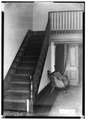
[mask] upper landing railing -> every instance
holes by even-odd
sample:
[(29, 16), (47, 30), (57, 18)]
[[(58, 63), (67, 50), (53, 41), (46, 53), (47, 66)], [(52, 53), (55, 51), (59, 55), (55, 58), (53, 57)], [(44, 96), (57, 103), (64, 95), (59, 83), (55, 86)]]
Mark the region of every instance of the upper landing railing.
[(79, 10), (77, 11), (55, 11), (49, 12), (50, 26), (51, 32), (53, 33), (57, 33), (60, 32), (58, 33), (62, 32), (60, 33), (66, 32), (64, 33), (71, 32), (77, 32), (82, 31), (83, 25), (83, 11)]

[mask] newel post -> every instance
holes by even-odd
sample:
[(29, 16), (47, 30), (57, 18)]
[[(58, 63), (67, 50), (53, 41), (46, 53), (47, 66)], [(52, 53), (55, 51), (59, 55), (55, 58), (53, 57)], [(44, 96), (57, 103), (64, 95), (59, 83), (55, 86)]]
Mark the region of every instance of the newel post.
[(29, 108), (30, 108), (29, 111), (31, 113), (33, 113), (33, 97), (34, 99), (33, 94), (33, 85), (32, 76), (30, 76), (31, 83), (30, 92), (30, 97)]

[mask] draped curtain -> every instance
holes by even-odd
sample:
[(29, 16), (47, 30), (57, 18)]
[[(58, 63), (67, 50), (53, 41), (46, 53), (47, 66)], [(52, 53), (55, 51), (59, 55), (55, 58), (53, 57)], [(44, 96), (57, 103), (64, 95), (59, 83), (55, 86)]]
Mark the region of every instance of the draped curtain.
[(68, 56), (69, 49), (69, 45), (67, 44), (56, 44), (55, 57), (55, 71), (58, 71), (62, 73), (63, 75), (66, 69)]

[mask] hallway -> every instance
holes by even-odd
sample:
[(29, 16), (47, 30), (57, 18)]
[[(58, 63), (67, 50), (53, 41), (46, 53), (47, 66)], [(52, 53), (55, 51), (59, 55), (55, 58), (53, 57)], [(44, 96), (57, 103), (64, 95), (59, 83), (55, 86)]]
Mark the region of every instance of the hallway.
[(68, 92), (64, 92), (63, 89), (58, 95), (56, 99), (50, 112), (49, 111), (49, 116), (80, 116), (82, 112), (82, 99), (81, 101), (82, 97), (81, 92), (81, 88), (72, 86), (73, 87), (71, 87), (66, 91)]
[(66, 89), (66, 92), (65, 90), (61, 90), (55, 89), (54, 90), (51, 94), (47, 95), (49, 94), (45, 95), (47, 96), (46, 98), (41, 100), (40, 103), (41, 104), (40, 107), (41, 105), (40, 109), (37, 110), (37, 107), (36, 110), (37, 114), (34, 115), (39, 116), (37, 115), (42, 116), (54, 116), (52, 117), (56, 116), (54, 117), (63, 116), (81, 116), (82, 112), (82, 89), (80, 87), (76, 86), (70, 86), (70, 87)]
[(15, 116), (13, 117), (17, 116), (20, 117), (18, 116), (31, 117), (49, 117), (47, 116), (51, 117), (54, 116), (52, 117), (65, 116), (81, 116), (82, 112), (82, 88), (77, 86), (70, 86), (70, 87), (65, 90), (67, 91), (63, 90), (58, 90), (57, 88), (55, 89), (54, 90), (50, 95), (49, 92), (50, 94), (50, 90), (47, 92), (44, 98), (40, 100), (40, 102), (39, 106), (37, 106), (36, 105), (35, 110), (33, 114), (29, 114), (28, 112), (28, 114), (24, 112), (17, 112), (7, 111), (6, 113), (6, 110), (4, 115), (7, 116)]

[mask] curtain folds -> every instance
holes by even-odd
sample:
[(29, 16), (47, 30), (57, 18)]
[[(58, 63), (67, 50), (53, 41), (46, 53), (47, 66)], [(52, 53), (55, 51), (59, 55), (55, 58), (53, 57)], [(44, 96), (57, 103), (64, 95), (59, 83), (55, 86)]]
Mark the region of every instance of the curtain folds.
[(56, 44), (55, 55), (55, 71), (58, 71), (61, 72), (63, 75), (65, 71), (66, 70), (68, 58), (69, 50), (69, 44)]
[(68, 57), (69, 51), (69, 44), (65, 44), (67, 45), (64, 45), (64, 74), (67, 66)]

